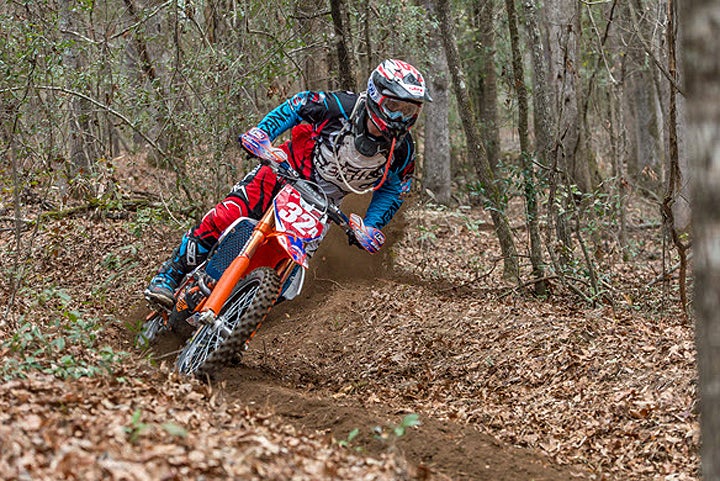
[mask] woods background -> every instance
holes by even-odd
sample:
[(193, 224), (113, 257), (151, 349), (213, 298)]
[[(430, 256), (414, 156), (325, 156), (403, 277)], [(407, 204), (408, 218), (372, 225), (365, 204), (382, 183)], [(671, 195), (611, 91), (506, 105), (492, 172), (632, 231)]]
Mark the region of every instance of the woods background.
[[(612, 237), (626, 256), (634, 249), (626, 240), (626, 201), (637, 192), (655, 202), (665, 218), (668, 269), (680, 262), (680, 302), (687, 305), (686, 276), (689, 218), (686, 193), (683, 106), (677, 62), (677, 16), (673, 2), (580, 2), (573, 0), (547, 1), (541, 8), (530, 0), (516, 7), (515, 2), (351, 2), (346, 0), (290, 2), (178, 1), (150, 2), (122, 1), (9, 2), (2, 10), (2, 126), (8, 192), (20, 200), (30, 186), (42, 186), (41, 195), (57, 211), (79, 197), (105, 205), (124, 199), (109, 181), (112, 158), (137, 154), (177, 175), (154, 192), (166, 203), (176, 205), (188, 216), (198, 216), (221, 197), (246, 168), (235, 138), (288, 96), (302, 89), (363, 89), (368, 74), (384, 57), (403, 57), (427, 73), (435, 101), (425, 107), (424, 124), (416, 128), (421, 154), (415, 187), (422, 196), (450, 206), (481, 201), (490, 208), (503, 251), (506, 278), (521, 279), (530, 270), (540, 293), (548, 269), (592, 303), (608, 293), (594, 259), (603, 254), (603, 237)], [(513, 197), (524, 198), (531, 243), (528, 256), (518, 257), (504, 209)], [(577, 284), (566, 277), (580, 272), (585, 282)]]
[[(542, 295), (552, 295), (551, 285), (559, 285), (588, 304), (612, 303), (626, 294), (614, 283), (607, 263), (613, 258), (630, 258), (644, 247), (628, 239), (628, 229), (655, 228), (628, 220), (629, 199), (641, 197), (660, 212), (663, 271), (655, 283), (669, 302), (678, 303), (691, 321), (693, 296), (712, 291), (712, 284), (694, 286), (688, 269), (691, 258), (691, 215), (702, 216), (715, 205), (711, 200), (691, 214), (689, 184), (690, 138), (683, 59), (717, 57), (717, 27), (693, 27), (719, 8), (715, 2), (690, 1), (679, 13), (677, 0), (416, 1), (288, 0), (149, 0), (13, 0), (0, 4), (0, 135), (3, 232), (16, 238), (12, 262), (1, 267), (12, 293), (3, 323), (17, 327), (11, 301), (23, 282), (23, 252), (45, 219), (61, 217), (77, 209), (100, 209), (108, 215), (128, 210), (185, 226), (215, 203), (249, 166), (235, 139), (271, 109), (299, 90), (363, 89), (369, 72), (384, 58), (399, 57), (417, 66), (427, 76), (433, 98), (415, 131), (420, 153), (413, 191), (420, 200), (446, 206), (482, 205), (490, 212), (502, 252), (503, 278)], [(141, 176), (143, 163), (165, 169), (169, 175), (142, 192), (126, 192), (116, 188), (114, 158), (133, 157), (139, 168), (127, 174)], [(707, 121), (714, 125), (709, 142), (717, 142), (717, 116), (702, 98), (717, 84), (717, 65), (691, 87)], [(522, 221), (527, 227), (527, 241), (518, 246), (507, 212), (514, 203), (521, 205)], [(706, 364), (710, 380), (720, 378), (717, 357)], [(704, 33), (693, 41), (680, 42), (684, 27)], [(712, 184), (716, 172), (697, 181)], [(699, 170), (713, 163), (711, 154)], [(717, 459), (713, 474), (720, 477)]]

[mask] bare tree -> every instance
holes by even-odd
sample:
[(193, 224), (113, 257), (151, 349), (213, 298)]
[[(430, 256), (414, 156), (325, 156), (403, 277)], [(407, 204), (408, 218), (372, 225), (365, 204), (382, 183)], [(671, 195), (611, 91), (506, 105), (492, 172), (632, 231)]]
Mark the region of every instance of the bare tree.
[(340, 88), (351, 90), (355, 90), (356, 86), (356, 76), (352, 51), (351, 36), (349, 32), (349, 24), (347, 10), (347, 6), (345, 0), (330, 0), (331, 13), (333, 21), (339, 73)]
[(626, 123), (630, 133), (628, 140), (631, 154), (628, 159), (628, 172), (636, 182), (653, 193), (657, 193), (661, 184), (663, 159), (662, 136), (662, 128), (659, 107), (659, 94), (655, 80), (656, 69), (649, 57), (655, 55), (653, 43), (661, 43), (662, 38), (652, 38), (660, 20), (648, 14), (643, 7), (642, 0), (634, 0), (625, 2), (619, 2), (617, 20), (624, 52), (623, 59), (623, 77), (626, 93), (625, 99)]
[[(91, 105), (81, 98), (74, 97), (69, 100), (71, 105), (68, 121), (68, 141), (69, 157), (75, 171), (87, 171), (99, 156), (97, 147), (93, 140), (95, 136), (92, 127), (94, 116)], [(87, 66), (86, 58), (76, 41), (81, 36), (79, 32), (80, 22), (73, 3), (67, 0), (63, 0), (60, 4), (59, 16), (60, 20), (60, 27), (67, 40), (67, 44), (64, 50), (64, 64), (76, 72), (82, 72)], [(69, 89), (75, 86), (68, 85)], [(87, 84), (81, 87), (87, 88)]]
[(472, 108), (463, 69), (461, 65), (453, 27), (454, 23), (450, 17), (448, 0), (437, 0), (437, 10), (445, 51), (452, 80), (453, 89), (459, 106), (459, 111), (467, 141), (468, 152), (473, 160), (476, 172), (485, 192), (489, 209), (504, 258), (504, 278), (514, 280), (519, 280), (519, 269), (517, 252), (507, 216), (504, 212), (501, 192), (489, 163), (479, 132), (475, 119), (475, 114)]
[(684, 25), (683, 29), (687, 84), (689, 128), (693, 138), (694, 151), (691, 160), (695, 174), (692, 178), (693, 222), (693, 234), (696, 255), (694, 265), (696, 279), (695, 304), (697, 314), (696, 329), (696, 342), (698, 355), (702, 472), (704, 481), (720, 481), (720, 382), (720, 288), (720, 208), (720, 100), (720, 21), (720, 4), (713, 0), (684, 0)]
[(526, 28), (529, 40), (533, 72), (534, 87), (533, 92), (533, 121), (535, 136), (535, 146), (536, 156), (543, 165), (547, 163), (551, 153), (551, 130), (554, 122), (549, 104), (549, 95), (547, 78), (548, 74), (545, 59), (545, 51), (540, 32), (537, 19), (537, 7), (534, 0), (525, 0), (525, 16)]
[(527, 91), (524, 78), (524, 70), (518, 28), (518, 18), (515, 6), (515, 0), (505, 0), (511, 42), (513, 75), (516, 94), (518, 98), (518, 132), (520, 143), (520, 153), (524, 182), (524, 190), (527, 213), (527, 221), (530, 244), (530, 258), (532, 266), (532, 274), (536, 280), (535, 289), (538, 294), (545, 294), (547, 287), (545, 281), (543, 281), (544, 271), (538, 214), (537, 191), (537, 185), (535, 175), (535, 168), (531, 158), (532, 154), (529, 143), (529, 107)]
[[(425, 135), (423, 165), (423, 186), (430, 191), (437, 202), (447, 205), (451, 198), (451, 168), (449, 126), (448, 118), (450, 99), (449, 90), (450, 76), (439, 29), (434, 25), (429, 32), (430, 37), (429, 54), (430, 59), (428, 81), (433, 98), (433, 102), (425, 104)], [(433, 0), (425, 0), (425, 7), (428, 12), (431, 26), (435, 20), (435, 6)]]
[(680, 257), (679, 283), (681, 304), (683, 309), (687, 309), (687, 252), (690, 246), (682, 239), (683, 234), (676, 226), (673, 207), (682, 185), (682, 175), (680, 167), (678, 132), (677, 90), (678, 72), (676, 54), (676, 26), (677, 6), (673, 0), (668, 0), (668, 25), (667, 29), (668, 61), (668, 73), (674, 81), (670, 86), (668, 106), (669, 106), (668, 127), (668, 167), (669, 173), (666, 184), (665, 194), (663, 198), (662, 211), (665, 227)]
[(326, 89), (330, 87), (328, 57), (325, 51), (325, 45), (321, 43), (315, 46), (314, 41), (319, 32), (325, 31), (325, 22), (323, 16), (328, 13), (322, 9), (326, 6), (326, 0), (303, 0), (296, 3), (296, 14), (298, 18), (298, 24), (300, 35), (307, 47), (301, 54), (301, 59), (299, 63), (303, 66), (304, 88), (309, 89)]
[(583, 95), (580, 74), (581, 57), (580, 50), (581, 22), (580, 2), (573, 0), (550, 0), (546, 2), (547, 26), (547, 38), (546, 43), (548, 47), (550, 92), (557, 124), (553, 130), (554, 140), (554, 152), (560, 169), (565, 172), (568, 182), (576, 185), (584, 192), (590, 192), (594, 190), (598, 181), (596, 161), (591, 154), (585, 133), (582, 128), (581, 99)]
[(475, 44), (472, 49), (477, 56), (476, 61), (468, 63), (472, 99), (477, 111), (477, 120), (491, 167), (496, 170), (500, 153), (500, 142), (498, 118), (498, 95), (496, 65), (495, 24), (495, 0), (474, 0), (472, 5), (473, 13), (471, 17), (472, 25), (476, 31)]

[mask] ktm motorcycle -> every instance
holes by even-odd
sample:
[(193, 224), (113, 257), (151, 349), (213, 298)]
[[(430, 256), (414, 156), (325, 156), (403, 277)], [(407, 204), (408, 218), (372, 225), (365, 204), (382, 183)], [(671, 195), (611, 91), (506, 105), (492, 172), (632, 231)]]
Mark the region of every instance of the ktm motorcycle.
[(192, 333), (176, 359), (175, 368), (182, 374), (208, 378), (219, 367), (239, 358), (274, 305), (282, 300), (289, 300), (300, 294), (308, 265), (308, 252), (315, 250), (333, 222), (340, 226), (352, 240), (356, 229), (362, 226), (362, 219), (355, 214), (345, 215), (314, 182), (304, 179), (292, 168), (281, 150), (273, 147), (267, 137), (250, 131), (241, 137), (242, 144), (252, 155), (271, 168), (283, 185), (260, 220), (242, 217), (227, 228), (205, 262), (186, 275), (175, 292), (175, 303), (172, 309), (158, 308), (148, 316), (137, 339), (139, 346), (147, 346), (167, 332)]

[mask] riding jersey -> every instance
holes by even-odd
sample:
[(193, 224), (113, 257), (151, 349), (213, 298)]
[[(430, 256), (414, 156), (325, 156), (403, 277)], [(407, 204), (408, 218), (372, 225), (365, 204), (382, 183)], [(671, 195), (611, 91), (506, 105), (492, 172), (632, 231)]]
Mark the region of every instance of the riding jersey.
[[(402, 204), (401, 194), (408, 189), (414, 169), (414, 143), (410, 132), (396, 142), (386, 177), (382, 182), (391, 145), (387, 140), (372, 138), (365, 134), (365, 140), (374, 143), (374, 152), (362, 152), (358, 150), (353, 120), (364, 122), (366, 118), (363, 95), (345, 91), (327, 92), (304, 91), (295, 95), (267, 114), (258, 125), (273, 141), (288, 130), (293, 129), (289, 149), (296, 156), (304, 156), (310, 163), (308, 177), (319, 184), (326, 194), (337, 203), (349, 192), (376, 187), (367, 210), (364, 221), (366, 225), (381, 229), (389, 222)], [(294, 129), (303, 122), (307, 123), (311, 135), (303, 135)], [(305, 168), (304, 162), (296, 158), (296, 164)], [(358, 112), (352, 117), (353, 111), (357, 108)]]

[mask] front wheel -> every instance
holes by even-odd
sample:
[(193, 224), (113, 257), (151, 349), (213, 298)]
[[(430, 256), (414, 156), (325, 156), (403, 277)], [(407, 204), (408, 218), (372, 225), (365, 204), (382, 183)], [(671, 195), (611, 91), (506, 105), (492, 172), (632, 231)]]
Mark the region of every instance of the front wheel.
[(192, 337), (180, 353), (176, 361), (176, 369), (182, 374), (201, 377), (209, 375), (217, 368), (235, 358), (243, 352), (247, 343), (255, 333), (273, 305), (280, 291), (280, 280), (275, 270), (265, 267), (261, 267), (253, 271), (240, 281), (224, 305), (213, 324), (202, 326)]

